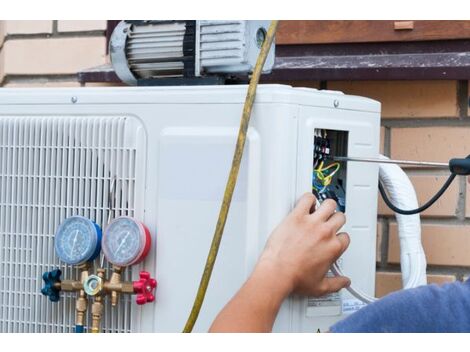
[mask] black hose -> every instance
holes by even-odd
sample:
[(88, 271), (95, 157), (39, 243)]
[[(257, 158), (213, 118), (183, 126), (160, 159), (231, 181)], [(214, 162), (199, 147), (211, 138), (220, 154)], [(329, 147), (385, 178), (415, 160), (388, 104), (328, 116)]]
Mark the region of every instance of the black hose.
[(384, 188), (381, 182), (379, 180), (379, 190), (382, 197), (387, 206), (392, 210), (397, 213), (404, 215), (411, 215), (415, 214), (420, 213), (427, 209), (437, 201), (447, 189), (450, 185), (456, 176), (456, 174), (452, 173), (438, 192), (426, 203), (422, 206), (412, 210), (405, 210), (398, 208), (394, 205), (393, 205), (388, 197)]

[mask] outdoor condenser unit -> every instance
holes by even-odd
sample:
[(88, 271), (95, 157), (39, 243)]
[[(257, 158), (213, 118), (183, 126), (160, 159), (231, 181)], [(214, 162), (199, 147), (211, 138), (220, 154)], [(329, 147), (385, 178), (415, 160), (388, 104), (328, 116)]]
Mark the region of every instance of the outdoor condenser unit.
[[(46, 89), (1, 89), (0, 98), (0, 332), (71, 332), (74, 324), (74, 294), (65, 294), (57, 304), (41, 295), (42, 272), (58, 267), (69, 277), (77, 275), (76, 270), (61, 263), (54, 253), (54, 235), (60, 222), (73, 215), (82, 215), (105, 227), (109, 216), (130, 215), (139, 219), (149, 228), (153, 241), (149, 254), (143, 263), (133, 267), (134, 278), (141, 268), (150, 271), (159, 281), (155, 303), (139, 307), (128, 297), (120, 297), (119, 305), (113, 308), (106, 299), (102, 327), (105, 332), (180, 332), (183, 327), (192, 305), (210, 244), (231, 162), (247, 86), (201, 87)], [(207, 331), (215, 316), (248, 277), (271, 231), (288, 213), (303, 193), (312, 191), (312, 174), (321, 142), (328, 139), (328, 156), (378, 157), (380, 105), (377, 101), (336, 92), (277, 85), (261, 85), (258, 89), (245, 152), (224, 236), (213, 275), (195, 331)], [(374, 292), (378, 168), (375, 164), (343, 163), (332, 185), (338, 189), (337, 197), (347, 216), (344, 230), (350, 233), (351, 245), (341, 259), (342, 268), (355, 287), (370, 295)], [(331, 324), (361, 307), (361, 303), (344, 291), (318, 299), (293, 296), (284, 302), (273, 330), (285, 332), (313, 332), (326, 330)], [(110, 186), (115, 180), (114, 208), (110, 215)]]

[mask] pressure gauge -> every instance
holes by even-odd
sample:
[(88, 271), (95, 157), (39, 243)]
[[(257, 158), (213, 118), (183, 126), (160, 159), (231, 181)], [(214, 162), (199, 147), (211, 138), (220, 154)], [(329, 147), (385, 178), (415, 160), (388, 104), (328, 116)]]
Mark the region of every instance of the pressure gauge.
[(81, 216), (73, 216), (64, 220), (60, 225), (55, 235), (55, 249), (58, 257), (64, 262), (71, 265), (78, 265), (95, 259), (99, 254), (101, 247), (101, 242), (102, 232), (100, 227), (91, 220)]
[(130, 217), (122, 216), (111, 221), (104, 231), (102, 243), (103, 251), (107, 260), (111, 263), (118, 266), (127, 266), (139, 263), (144, 259), (150, 249), (151, 239), (149, 230), (140, 222)]

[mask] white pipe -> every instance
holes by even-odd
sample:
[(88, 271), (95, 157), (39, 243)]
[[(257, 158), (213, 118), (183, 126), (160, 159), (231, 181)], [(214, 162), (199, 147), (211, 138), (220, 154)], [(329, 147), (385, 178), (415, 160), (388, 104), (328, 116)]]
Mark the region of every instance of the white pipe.
[[(421, 233), (420, 218), (419, 214), (411, 215), (407, 215), (395, 214), (398, 226), (398, 232), (400, 243), (400, 252), (403, 288), (405, 289), (427, 284), (426, 273), (426, 261), (424, 251), (421, 242)], [(379, 178), (387, 191), (393, 204), (402, 209), (414, 209), (418, 207), (418, 203), (415, 191), (411, 182), (406, 174), (398, 165), (384, 163), (379, 165)], [(377, 299), (367, 295), (357, 290), (351, 286), (347, 289), (353, 296), (365, 303), (371, 303)], [(331, 269), (334, 275), (339, 276), (344, 276), (336, 262)], [(387, 160), (387, 157), (380, 155), (381, 159)]]
[[(426, 272), (426, 261), (424, 251), (421, 242), (421, 227), (419, 214), (409, 215), (403, 215), (395, 213), (398, 226), (398, 232), (400, 243), (400, 250), (402, 277), (403, 289), (424, 285), (427, 283)], [(379, 178), (389, 195), (391, 202), (398, 207), (402, 209), (414, 209), (419, 207), (414, 187), (406, 174), (398, 165), (390, 164), (379, 164)], [(380, 155), (380, 159), (388, 159), (387, 157)]]

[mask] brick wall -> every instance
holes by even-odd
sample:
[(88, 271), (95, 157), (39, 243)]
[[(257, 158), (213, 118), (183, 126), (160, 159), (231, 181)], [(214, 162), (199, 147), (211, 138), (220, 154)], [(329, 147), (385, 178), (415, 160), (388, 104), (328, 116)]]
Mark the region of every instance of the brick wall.
[(0, 81), (2, 86), (13, 87), (52, 87), (79, 86), (76, 75), (77, 71), (106, 63), (106, 53), (106, 40), (105, 36), (106, 20), (92, 21), (50, 21), (0, 21)]
[[(382, 102), (382, 152), (394, 158), (439, 161), (448, 161), (450, 157), (470, 155), (470, 116), (468, 108), (468, 82), (458, 81), (355, 81), (351, 82), (327, 82), (327, 88), (376, 99)], [(22, 87), (79, 86), (76, 77), (77, 71), (102, 64), (107, 61), (105, 38), (106, 21), (0, 21), (0, 81), (3, 86)], [(470, 274), (470, 193), (470, 189), (463, 179), (456, 179), (445, 195), (431, 208), (422, 214), (422, 238), (428, 261), (428, 282), (439, 283), (462, 279)], [(401, 287), (399, 271), (399, 251), (396, 225), (393, 215), (380, 199), (379, 212), (377, 255), (377, 275), (376, 294), (380, 296)], [(447, 174), (441, 171), (408, 169), (421, 204), (430, 198), (443, 183)], [(319, 88), (318, 82), (294, 82), (293, 85)]]
[[(356, 82), (327, 82), (328, 89), (340, 90), (346, 93), (370, 97), (382, 101), (382, 141), (384, 153), (392, 158), (446, 162), (453, 157), (462, 157), (470, 154), (470, 116), (468, 110), (468, 81), (373, 81)], [(466, 278), (470, 272), (470, 203), (469, 186), (462, 177), (458, 177), (449, 189), (435, 205), (421, 214), (422, 228), (422, 240), (428, 263), (428, 282), (437, 284)], [(379, 198), (379, 214), (377, 260), (376, 295), (382, 296), (401, 287), (399, 244), (397, 233), (397, 226), (392, 213)], [(420, 205), (431, 198), (442, 185), (447, 177), (448, 172), (429, 169), (421, 170), (408, 168), (407, 172), (415, 187)]]

